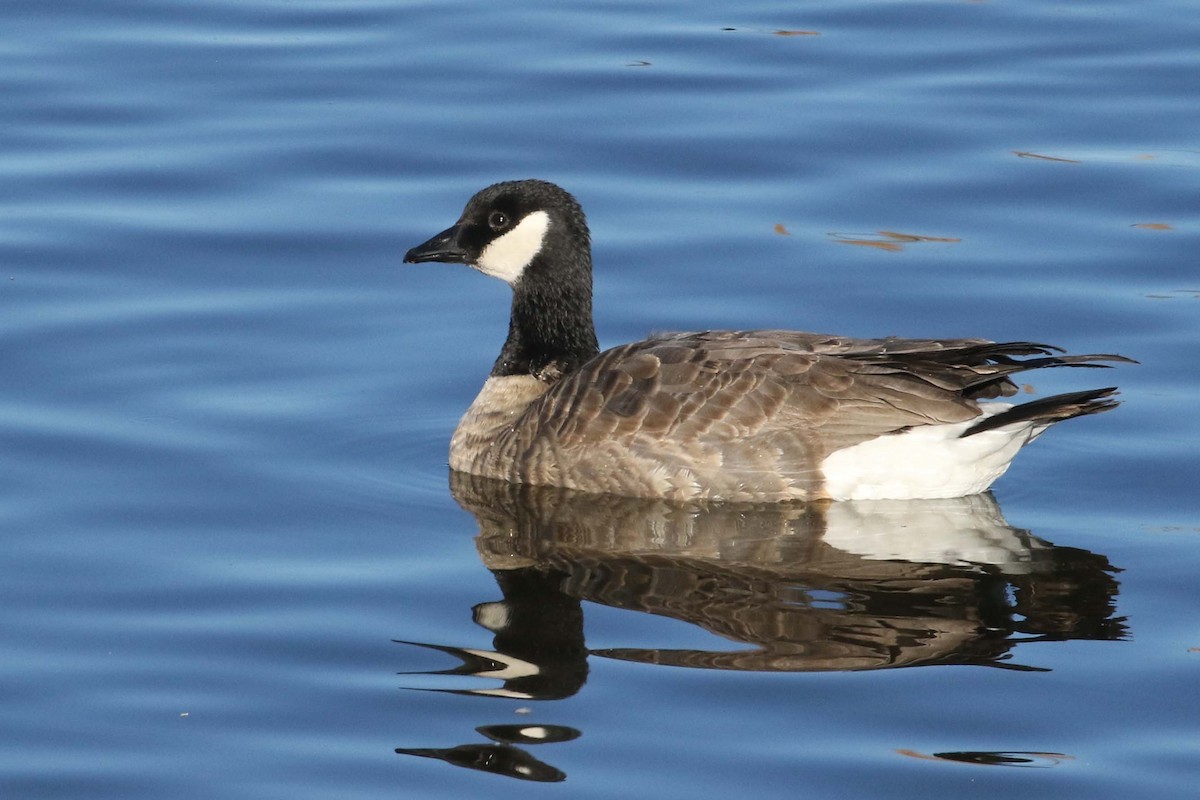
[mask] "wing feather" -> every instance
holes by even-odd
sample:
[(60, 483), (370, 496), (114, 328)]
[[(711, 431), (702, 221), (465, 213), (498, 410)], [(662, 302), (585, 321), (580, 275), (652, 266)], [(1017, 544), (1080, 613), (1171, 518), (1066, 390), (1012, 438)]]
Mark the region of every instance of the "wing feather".
[(980, 414), (975, 398), (1012, 395), (1017, 389), (1008, 376), (1023, 370), (1051, 366), (1102, 366), (1091, 362), (1114, 359), (1110, 356), (1060, 356), (1057, 348), (1030, 342), (994, 343), (979, 339), (858, 339), (803, 332), (763, 330), (759, 331), (713, 331), (665, 334), (606, 351), (564, 378), (529, 408), (519, 426), (529, 426), (534, 436), (547, 433), (564, 446), (586, 446), (615, 441), (647, 447), (661, 441), (667, 449), (687, 448), (690, 443), (733, 448), (744, 442), (794, 441), (817, 457), (871, 438), (915, 426), (966, 421)]

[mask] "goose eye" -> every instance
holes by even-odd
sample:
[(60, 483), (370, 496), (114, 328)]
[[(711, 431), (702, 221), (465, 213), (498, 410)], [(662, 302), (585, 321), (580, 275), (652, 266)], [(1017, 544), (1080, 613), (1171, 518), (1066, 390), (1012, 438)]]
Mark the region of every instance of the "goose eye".
[(499, 230), (507, 226), (509, 222), (507, 215), (499, 211), (494, 211), (489, 215), (488, 222), (489, 226), (494, 230)]

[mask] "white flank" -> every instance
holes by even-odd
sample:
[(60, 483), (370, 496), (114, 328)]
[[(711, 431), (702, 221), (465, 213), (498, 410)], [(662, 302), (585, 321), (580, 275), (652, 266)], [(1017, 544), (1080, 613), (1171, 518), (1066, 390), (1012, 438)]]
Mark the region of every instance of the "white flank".
[(483, 250), (474, 266), (482, 272), (505, 281), (511, 285), (517, 281), (527, 266), (541, 250), (545, 236), (550, 224), (550, 217), (545, 211), (539, 210), (528, 215), (513, 228), (487, 245)]
[(983, 416), (963, 423), (920, 426), (904, 433), (885, 435), (833, 453), (822, 462), (826, 490), (833, 500), (926, 499), (961, 497), (984, 491), (1005, 472), (1019, 449), (1041, 433), (1047, 425), (1026, 421), (962, 438), (961, 433), (982, 419), (1013, 407), (1004, 403), (983, 404)]

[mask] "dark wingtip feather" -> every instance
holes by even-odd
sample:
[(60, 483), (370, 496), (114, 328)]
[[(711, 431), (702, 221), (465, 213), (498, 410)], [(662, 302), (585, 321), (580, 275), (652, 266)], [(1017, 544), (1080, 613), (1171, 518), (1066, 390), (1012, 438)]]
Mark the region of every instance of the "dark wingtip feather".
[(1043, 421), (1047, 425), (1075, 417), (1105, 412), (1116, 407), (1121, 403), (1114, 397), (1118, 387), (1106, 388), (1061, 394), (1033, 401), (1019, 405), (983, 420), (965, 431), (961, 436), (965, 437), (1020, 422), (1032, 420)]

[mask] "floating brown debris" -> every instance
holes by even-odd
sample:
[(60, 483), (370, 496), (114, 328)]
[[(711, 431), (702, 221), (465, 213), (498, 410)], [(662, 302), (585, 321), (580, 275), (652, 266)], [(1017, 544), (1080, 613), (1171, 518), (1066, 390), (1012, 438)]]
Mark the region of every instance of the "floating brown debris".
[(724, 27), (720, 29), (724, 32), (735, 32), (741, 30), (745, 30), (756, 33), (763, 33), (772, 35), (785, 37), (804, 36), (821, 36), (820, 32), (815, 30), (795, 29), (777, 29), (773, 30), (761, 29), (741, 29), (733, 27)]
[(1055, 162), (1077, 164), (1082, 162), (1078, 160), (1041, 154), (1027, 151), (1013, 151), (1015, 155), (1022, 158), (1026, 158), (1050, 161)]
[(959, 243), (962, 239), (954, 237), (937, 237), (902, 233), (894, 231), (879, 231), (873, 234), (845, 234), (833, 233), (829, 234), (842, 243), (875, 248), (891, 252), (900, 252), (905, 244), (924, 242)]
[(1200, 299), (1200, 289), (1178, 289), (1172, 290), (1168, 293), (1155, 293), (1143, 295), (1148, 299), (1165, 300), (1170, 300), (1185, 296), (1189, 296), (1192, 299)]
[(1147, 230), (1164, 231), (1174, 230), (1173, 226), (1167, 223), (1137, 223), (1132, 225), (1131, 227)]
[(776, 223), (773, 228), (774, 233), (783, 236), (790, 236), (792, 235), (782, 223)]

